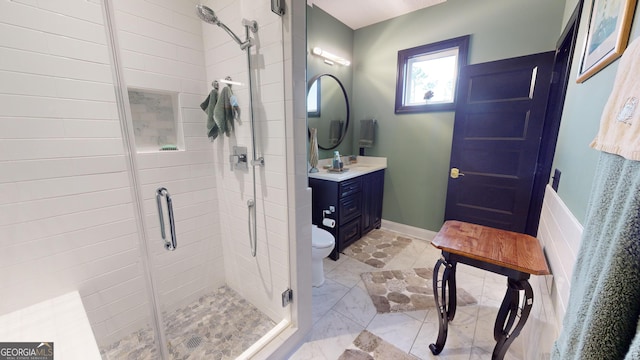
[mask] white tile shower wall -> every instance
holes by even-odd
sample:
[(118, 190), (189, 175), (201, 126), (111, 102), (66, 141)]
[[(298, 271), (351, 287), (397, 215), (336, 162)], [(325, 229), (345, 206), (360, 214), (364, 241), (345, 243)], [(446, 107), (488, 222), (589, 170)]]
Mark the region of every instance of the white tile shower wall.
[(553, 277), (550, 277), (547, 283), (555, 309), (558, 328), (561, 328), (561, 322), (568, 304), (571, 276), (580, 244), (583, 227), (573, 215), (553, 189), (547, 184), (538, 233), (538, 237), (543, 245)]
[[(183, 119), (178, 129), (178, 140), (184, 135), (184, 146), (179, 146), (180, 151), (170, 151), (138, 153), (138, 162), (153, 274), (162, 274), (157, 283), (161, 309), (165, 311), (175, 309), (224, 284), (224, 275), (219, 214), (217, 204), (217, 181), (211, 152), (208, 146), (204, 113), (199, 106), (206, 96), (207, 90), (201, 22), (195, 12), (195, 2), (191, 0), (172, 1), (114, 0), (116, 22), (127, 87), (174, 93), (178, 94), (179, 111)], [(178, 245), (177, 250), (170, 252), (165, 250), (160, 235), (158, 215), (155, 199), (156, 188), (165, 186), (172, 196), (175, 216)]]
[(0, 245), (4, 249), (0, 254), (0, 294), (0, 313), (6, 313), (75, 290), (80, 293), (97, 339), (105, 344), (114, 335), (131, 332), (148, 320), (148, 306), (139, 258), (137, 234), (115, 99), (101, 7), (98, 3), (81, 0), (57, 1), (23, 1), (0, 1), (0, 156)]
[(217, 138), (210, 146), (216, 165), (216, 174), (224, 254), (226, 280), (229, 285), (277, 322), (287, 316), (288, 310), (282, 308), (280, 295), (289, 285), (289, 224), (287, 196), (287, 151), (285, 138), (284, 89), (283, 69), (284, 65), (282, 25), (281, 18), (271, 12), (269, 2), (241, 1), (213, 1), (204, 2), (215, 11), (220, 20), (243, 38), (244, 32), (241, 22), (243, 18), (256, 20), (259, 25), (255, 46), (251, 47), (254, 85), (254, 109), (256, 125), (256, 149), (258, 156), (265, 155), (265, 167), (256, 169), (257, 202), (257, 257), (251, 258), (249, 240), (247, 200), (253, 198), (252, 171), (231, 171), (228, 160), (233, 145), (247, 146), (250, 158), (252, 153), (249, 105), (248, 75), (246, 55), (223, 30), (215, 26), (202, 23), (208, 81), (231, 76), (233, 80), (241, 82), (243, 86), (233, 86), (232, 90), (237, 97), (241, 108), (241, 119), (236, 124), (235, 134)]

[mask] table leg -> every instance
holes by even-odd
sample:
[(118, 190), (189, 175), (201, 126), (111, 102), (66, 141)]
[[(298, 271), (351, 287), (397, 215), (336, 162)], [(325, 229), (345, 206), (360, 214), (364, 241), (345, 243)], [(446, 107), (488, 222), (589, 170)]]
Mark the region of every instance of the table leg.
[[(443, 349), (446, 341), (448, 330), (448, 322), (453, 320), (456, 310), (456, 288), (455, 277), (456, 263), (447, 261), (444, 257), (437, 261), (433, 273), (433, 284), (434, 298), (439, 321), (439, 330), (438, 337), (435, 343), (428, 346), (434, 355), (438, 355)], [(440, 268), (443, 264), (445, 267), (441, 281), (438, 280)]]
[[(517, 280), (508, 278), (508, 288), (498, 313), (494, 328), (494, 338), (497, 343), (493, 352), (492, 359), (497, 360), (503, 359), (510, 345), (520, 333), (530, 313), (533, 302), (533, 291), (527, 279), (521, 280)], [(524, 299), (522, 308), (520, 308), (520, 291), (524, 290)]]

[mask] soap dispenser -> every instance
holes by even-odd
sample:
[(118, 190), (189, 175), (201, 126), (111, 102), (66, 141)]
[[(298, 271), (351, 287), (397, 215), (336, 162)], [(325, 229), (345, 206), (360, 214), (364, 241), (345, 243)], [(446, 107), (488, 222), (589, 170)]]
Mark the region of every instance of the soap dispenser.
[(340, 151), (334, 151), (333, 164), (332, 162), (333, 169), (338, 170), (342, 168), (342, 164), (341, 159), (339, 152)]

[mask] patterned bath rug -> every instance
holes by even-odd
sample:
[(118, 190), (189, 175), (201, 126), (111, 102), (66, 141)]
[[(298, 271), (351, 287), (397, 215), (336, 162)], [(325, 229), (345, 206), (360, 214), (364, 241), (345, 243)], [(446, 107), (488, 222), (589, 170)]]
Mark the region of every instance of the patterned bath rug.
[[(378, 313), (401, 312), (405, 311), (422, 310), (435, 306), (432, 284), (433, 282), (433, 271), (425, 268), (417, 268), (405, 270), (390, 270), (386, 271), (362, 273), (361, 277)], [(457, 305), (460, 306), (472, 305), (477, 303), (476, 299), (462, 288), (457, 287)]]
[(357, 260), (376, 268), (382, 268), (399, 253), (413, 241), (410, 238), (402, 236), (396, 233), (378, 229), (370, 232), (344, 250), (344, 254)]
[(389, 359), (398, 360), (417, 360), (418, 358), (406, 353), (375, 335), (364, 329), (353, 342), (353, 345), (345, 350), (338, 359), (341, 360), (385, 360)]

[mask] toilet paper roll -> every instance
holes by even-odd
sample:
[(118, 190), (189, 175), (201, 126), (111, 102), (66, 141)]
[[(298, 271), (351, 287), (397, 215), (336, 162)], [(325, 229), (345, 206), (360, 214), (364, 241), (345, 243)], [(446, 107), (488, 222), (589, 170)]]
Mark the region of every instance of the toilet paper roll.
[(330, 228), (334, 228), (335, 226), (335, 220), (327, 218), (324, 218), (322, 222), (323, 225)]

